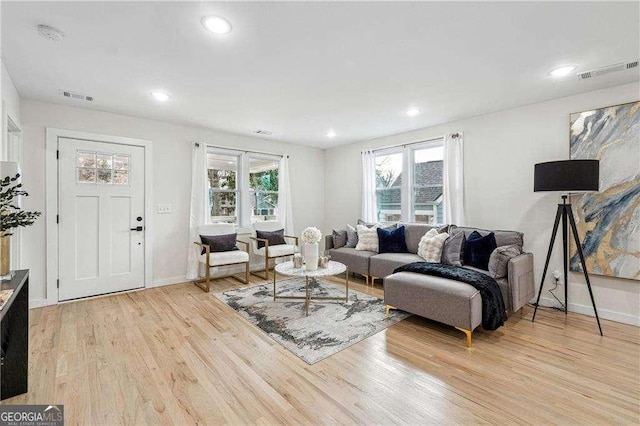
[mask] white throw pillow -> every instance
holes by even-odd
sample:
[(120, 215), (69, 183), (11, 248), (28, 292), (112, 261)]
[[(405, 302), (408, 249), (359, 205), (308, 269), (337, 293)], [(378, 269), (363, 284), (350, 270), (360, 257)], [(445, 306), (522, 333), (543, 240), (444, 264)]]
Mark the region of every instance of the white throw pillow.
[(449, 235), (448, 233), (440, 233), (435, 229), (430, 229), (421, 239), (418, 246), (418, 250), (417, 254), (428, 262), (435, 263), (440, 263), (444, 244)]
[(376, 225), (370, 228), (366, 226), (362, 225), (357, 225), (358, 242), (354, 250), (378, 252), (379, 248), (378, 236), (377, 231), (378, 226)]

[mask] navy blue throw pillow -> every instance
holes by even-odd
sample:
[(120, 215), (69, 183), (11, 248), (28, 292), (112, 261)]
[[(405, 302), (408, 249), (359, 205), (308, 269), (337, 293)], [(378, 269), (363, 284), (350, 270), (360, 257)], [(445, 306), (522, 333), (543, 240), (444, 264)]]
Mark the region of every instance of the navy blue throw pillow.
[(396, 229), (391, 229), (377, 228), (379, 247), (379, 253), (404, 253), (408, 252), (405, 240), (405, 226), (401, 226)]
[(483, 236), (477, 231), (473, 231), (467, 238), (464, 253), (464, 264), (473, 267), (484, 270), (488, 270), (489, 261), (491, 254), (497, 247), (494, 233), (492, 232), (487, 235)]
[[(238, 250), (236, 244), (237, 236), (237, 232), (232, 234), (218, 235), (212, 236), (208, 236), (200, 235), (201, 241), (204, 244), (210, 246), (210, 253), (221, 252), (225, 252), (229, 251)], [(205, 254), (206, 250), (202, 248), (201, 254)]]

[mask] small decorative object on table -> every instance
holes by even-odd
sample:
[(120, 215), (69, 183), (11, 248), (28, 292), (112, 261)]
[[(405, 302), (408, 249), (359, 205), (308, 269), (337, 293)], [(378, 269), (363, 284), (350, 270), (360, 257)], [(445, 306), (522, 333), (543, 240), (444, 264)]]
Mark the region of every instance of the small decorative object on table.
[(319, 260), (319, 267), (321, 268), (325, 268), (327, 267), (331, 257), (329, 256), (321, 256)]
[(11, 279), (10, 266), (10, 237), (12, 234), (11, 230), (20, 227), (24, 227), (32, 225), (41, 214), (40, 212), (33, 212), (23, 211), (18, 205), (16, 198), (20, 196), (28, 196), (28, 193), (21, 189), (23, 184), (19, 182), (20, 174), (16, 172), (19, 169), (17, 163), (7, 162), (0, 162), (0, 174), (2, 175), (0, 181), (0, 279)]
[(293, 255), (293, 262), (294, 268), (299, 269), (297, 268), (302, 268), (303, 263), (303, 259), (301, 255), (297, 253)]
[(314, 227), (307, 227), (303, 232), (301, 238), (304, 243), (303, 253), (307, 269), (307, 270), (312, 271), (317, 270), (318, 266), (318, 255), (319, 251), (318, 247), (318, 243), (322, 237), (322, 233), (318, 228)]

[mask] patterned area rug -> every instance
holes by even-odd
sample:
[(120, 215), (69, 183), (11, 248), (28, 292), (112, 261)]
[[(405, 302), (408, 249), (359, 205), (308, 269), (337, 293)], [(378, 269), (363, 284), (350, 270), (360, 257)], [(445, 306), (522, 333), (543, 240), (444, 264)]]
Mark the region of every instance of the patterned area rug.
[[(410, 316), (402, 311), (391, 311), (389, 319), (385, 318), (385, 306), (383, 300), (349, 289), (349, 302), (339, 301), (311, 301), (309, 308), (309, 317), (305, 316), (304, 307), (304, 300), (292, 300), (281, 299), (273, 302), (273, 283), (242, 288), (215, 294), (216, 297), (231, 307), (282, 345), (309, 364), (314, 364)], [(344, 297), (345, 287), (322, 280), (309, 278), (313, 296), (334, 297)], [(278, 282), (277, 287), (278, 295), (301, 296), (305, 295), (304, 278), (293, 278)]]

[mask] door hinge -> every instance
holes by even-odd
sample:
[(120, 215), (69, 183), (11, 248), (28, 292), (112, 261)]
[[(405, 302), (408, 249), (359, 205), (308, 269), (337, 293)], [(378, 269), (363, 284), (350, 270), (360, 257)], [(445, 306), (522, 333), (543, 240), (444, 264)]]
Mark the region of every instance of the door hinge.
[(59, 215), (56, 215), (56, 223), (59, 224)]
[(61, 280), (57, 279), (57, 287), (59, 290), (60, 281)]
[(56, 159), (59, 159), (59, 150), (57, 150), (56, 153)]

